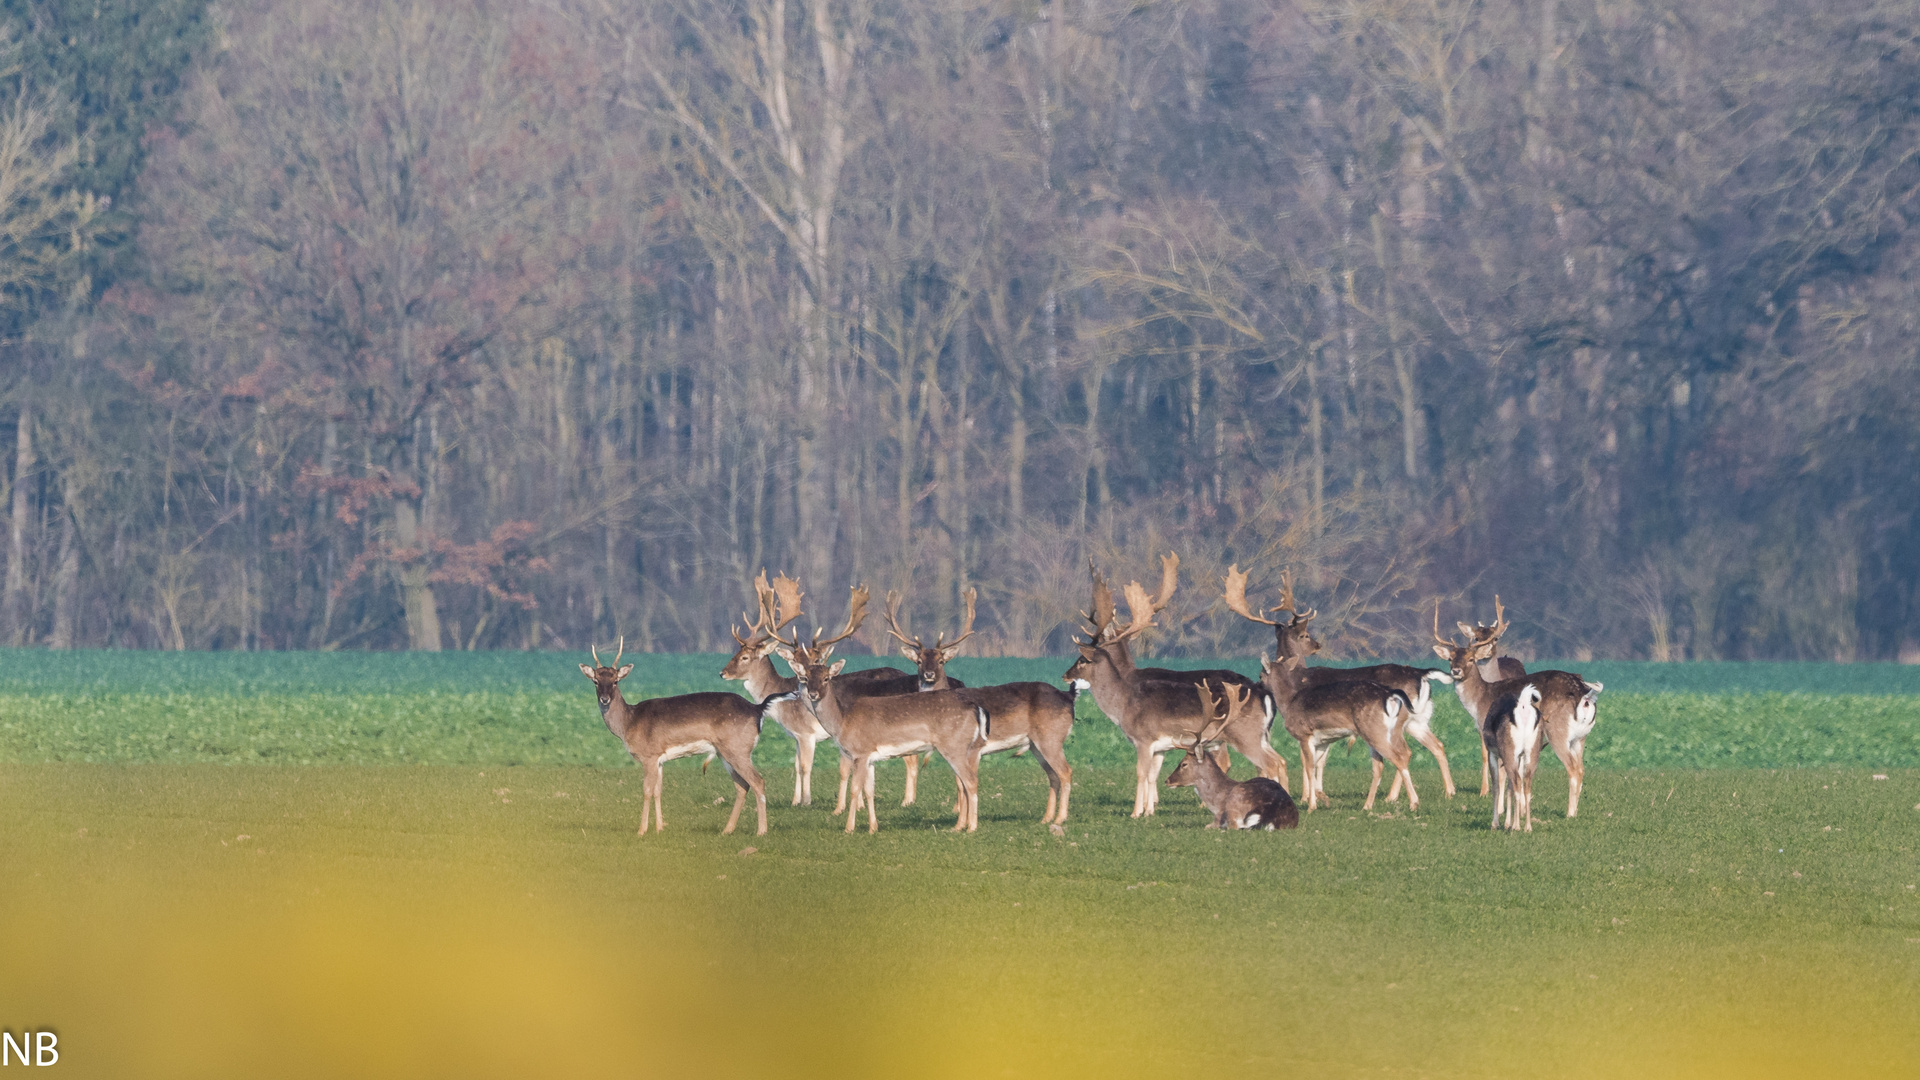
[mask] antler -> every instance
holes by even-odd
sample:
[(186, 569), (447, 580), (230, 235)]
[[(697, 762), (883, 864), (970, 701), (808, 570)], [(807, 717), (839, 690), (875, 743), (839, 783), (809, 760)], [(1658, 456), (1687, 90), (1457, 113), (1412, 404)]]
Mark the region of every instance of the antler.
[[(1194, 745), (1196, 749), (1217, 736), (1232, 719), (1240, 712), (1250, 697), (1250, 688), (1236, 685), (1228, 685), (1219, 699), (1214, 697), (1207, 682), (1202, 681), (1195, 684), (1202, 710), (1208, 722), (1203, 722), (1202, 729), (1196, 736)], [(1207, 730), (1209, 723), (1213, 724), (1212, 731)], [(1222, 706), (1226, 707), (1224, 712), (1219, 711)]]
[(936, 637), (935, 649), (949, 652), (955, 649), (973, 633), (977, 595), (977, 589), (970, 587), (964, 595), (966, 607), (965, 617), (960, 634), (953, 642), (943, 644), (944, 632)]
[(772, 624), (773, 631), (783, 628), (797, 619), (802, 613), (801, 601), (803, 595), (798, 582), (783, 573), (774, 579), (771, 592), (777, 611), (777, 621)]
[(1165, 608), (1177, 587), (1177, 578), (1179, 559), (1176, 553), (1171, 552), (1161, 558), (1163, 571), (1159, 592), (1153, 602), (1153, 610), (1157, 612)]
[(817, 662), (824, 661), (834, 645), (854, 634), (864, 621), (869, 595), (867, 588), (863, 585), (851, 587), (850, 602), (847, 624), (844, 630), (834, 637), (823, 641), (819, 639), (823, 629), (816, 629), (810, 648)]
[(597, 653), (597, 645), (590, 644), (590, 648), (596, 667), (617, 667), (624, 650), (624, 634), (619, 638), (619, 646), (615, 657), (611, 664), (603, 664)]
[(1249, 574), (1238, 570), (1236, 563), (1230, 569), (1224, 580), (1223, 599), (1230, 610), (1248, 620), (1267, 625), (1277, 625), (1277, 621), (1264, 618), (1253, 613), (1246, 599), (1245, 590)]
[(1107, 627), (1112, 623), (1115, 617), (1115, 609), (1111, 590), (1103, 576), (1097, 570), (1089, 557), (1089, 570), (1092, 586), (1091, 612), (1082, 613), (1090, 625), (1088, 644), (1098, 644)]
[(1282, 590), (1280, 603), (1270, 610), (1285, 610), (1292, 613), (1297, 611), (1293, 590), (1293, 576), (1291, 568), (1284, 568), (1281, 573), (1281, 584)]
[(917, 636), (912, 639), (907, 638), (901, 630), (897, 621), (897, 610), (902, 597), (898, 592), (890, 590), (887, 596), (887, 606), (885, 616), (889, 629), (889, 633), (902, 643), (917, 651), (924, 647)]

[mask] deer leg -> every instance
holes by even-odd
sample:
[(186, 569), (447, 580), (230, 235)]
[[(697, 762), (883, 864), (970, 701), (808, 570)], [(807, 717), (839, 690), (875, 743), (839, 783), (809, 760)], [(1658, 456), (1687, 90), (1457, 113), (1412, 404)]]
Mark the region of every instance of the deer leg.
[(875, 790), (875, 768), (870, 759), (864, 772), (864, 800), (868, 822), (868, 831), (870, 835), (877, 833), (876, 799)]
[(1150, 816), (1156, 814), (1160, 787), (1160, 781), (1164, 768), (1165, 751), (1153, 754), (1147, 785), (1147, 808), (1146, 813)]
[(1374, 805), (1376, 795), (1380, 786), (1383, 770), (1383, 760), (1378, 752), (1372, 752), (1371, 757), (1371, 765), (1372, 777), (1368, 795), (1363, 805), (1363, 810), (1371, 811)]
[(904, 763), (906, 779), (902, 807), (914, 805), (917, 798), (917, 781), (920, 761), (918, 754), (909, 754), (905, 756)]
[(851, 759), (842, 757), (842, 788), (845, 792), (851, 782), (853, 786), (850, 796), (844, 800), (844, 809), (847, 815), (844, 831), (850, 834), (854, 831), (859, 808), (860, 788), (864, 783), (866, 764), (864, 758)]
[(1568, 818), (1577, 817), (1579, 799), (1584, 780), (1583, 744), (1570, 744), (1570, 755), (1565, 761), (1569, 777), (1569, 793)]
[(794, 790), (792, 806), (809, 805), (811, 801), (810, 780), (815, 741), (811, 735), (796, 735)]
[(1483, 739), (1482, 747), (1482, 766), (1480, 788), (1480, 793), (1483, 797), (1488, 795), (1490, 791), (1490, 779), (1491, 757), (1489, 749)]
[(1137, 744), (1135, 801), (1131, 816), (1137, 819), (1146, 813), (1146, 797), (1145, 792), (1148, 782), (1148, 774), (1153, 756), (1146, 743)]
[(1407, 759), (1397, 763), (1399, 777), (1404, 780), (1408, 794), (1409, 804), (1409, 812), (1418, 811), (1419, 797), (1410, 773), (1410, 754)]
[(849, 791), (852, 760), (843, 750), (839, 759), (838, 791), (834, 813), (838, 814), (846, 812), (849, 795)]
[(648, 832), (650, 815), (652, 806), (652, 794), (653, 780), (651, 770), (643, 768), (642, 818), (637, 835), (644, 836)]

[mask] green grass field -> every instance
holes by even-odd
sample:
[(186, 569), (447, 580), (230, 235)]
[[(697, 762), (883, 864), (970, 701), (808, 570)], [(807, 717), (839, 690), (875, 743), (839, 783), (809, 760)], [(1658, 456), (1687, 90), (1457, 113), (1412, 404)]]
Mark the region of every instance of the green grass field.
[[(773, 794), (770, 835), (719, 837), (732, 785), (690, 761), (667, 767), (668, 833), (636, 838), (639, 783), (568, 656), (182, 656), (21, 653), (0, 679), (0, 918), (0, 1028), (54, 1029), (68, 1073), (105, 1077), (805, 1075), (1196, 1075), (1238, 1068), (1338, 1076), (1912, 1076), (1920, 1073), (1920, 671), (1891, 667), (1588, 664), (1578, 669), (1607, 683), (1579, 820), (1564, 819), (1565, 778), (1551, 758), (1541, 773), (1533, 835), (1491, 834), (1465, 715), (1449, 696), (1436, 716), (1463, 790), (1449, 802), (1430, 759), (1415, 756), (1422, 812), (1361, 813), (1366, 754), (1336, 751), (1327, 786), (1336, 803), (1290, 834), (1209, 833), (1191, 792), (1168, 793), (1156, 820), (1131, 820), (1131, 749), (1090, 709), (1067, 747), (1077, 769), (1072, 819), (1063, 837), (1038, 825), (1046, 788), (1031, 761), (996, 758), (985, 767), (980, 832), (949, 834), (952, 779), (934, 763), (917, 808), (899, 809), (899, 766), (881, 774), (881, 834), (845, 836), (831, 812), (831, 759), (821, 754), (826, 805), (791, 809), (791, 741), (770, 726), (758, 751)], [(720, 657), (640, 658), (648, 693), (716, 688)], [(973, 661), (955, 672), (976, 681), (1057, 676), (1064, 661)]]

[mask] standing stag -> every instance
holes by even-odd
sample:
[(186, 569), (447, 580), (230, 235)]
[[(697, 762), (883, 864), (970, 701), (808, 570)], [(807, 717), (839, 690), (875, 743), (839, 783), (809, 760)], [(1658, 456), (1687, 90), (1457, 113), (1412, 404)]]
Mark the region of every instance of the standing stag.
[[(1247, 688), (1264, 713), (1264, 720), (1270, 728), (1274, 713), (1274, 704), (1270, 694), (1260, 682), (1230, 669), (1175, 669), (1134, 666), (1126, 640), (1116, 641), (1110, 654), (1116, 669), (1129, 678), (1190, 684), (1201, 680), (1220, 685), (1240, 685)], [(1102, 645), (1105, 630), (1115, 623), (1116, 613), (1112, 592), (1104, 577), (1089, 560), (1089, 571), (1092, 589), (1091, 610), (1083, 614), (1091, 627), (1091, 644)], [(1157, 611), (1164, 607), (1177, 587), (1178, 555), (1172, 552), (1162, 557), (1162, 574)]]
[(845, 692), (839, 677), (846, 660), (830, 661), (833, 646), (855, 633), (864, 620), (868, 594), (863, 586), (851, 590), (847, 627), (838, 635), (823, 642), (817, 628), (810, 642), (802, 643), (797, 636), (781, 639), (776, 649), (796, 673), (798, 697), (851, 760), (852, 796), (848, 802), (847, 832), (853, 832), (861, 803), (867, 807), (868, 832), (877, 832), (873, 766), (876, 761), (931, 750), (939, 752), (953, 770), (963, 804), (954, 831), (977, 829), (978, 800), (977, 777), (979, 755), (989, 736), (989, 714), (984, 708), (959, 696), (960, 691), (940, 690), (886, 697), (862, 697)]
[[(1151, 598), (1137, 582), (1130, 582), (1125, 591), (1131, 623), (1109, 633), (1106, 626), (1093, 625), (1091, 640), (1077, 643), (1081, 656), (1062, 677), (1073, 686), (1091, 692), (1100, 708), (1119, 726), (1136, 748), (1135, 818), (1156, 812), (1160, 773), (1167, 751), (1185, 744), (1193, 731), (1204, 728), (1192, 687), (1213, 681), (1205, 673), (1171, 672), (1179, 681), (1142, 678), (1139, 670), (1128, 673), (1116, 659), (1127, 641), (1151, 627), (1154, 614), (1167, 605), (1174, 587), (1172, 573), (1164, 574), (1160, 594)], [(1267, 742), (1270, 718), (1263, 709), (1244, 713), (1228, 723), (1220, 734), (1253, 763), (1260, 775), (1287, 785), (1286, 763)]]
[(1576, 817), (1584, 778), (1584, 745), (1597, 719), (1597, 698), (1605, 686), (1565, 671), (1544, 671), (1490, 683), (1483, 677), (1481, 663), (1494, 655), (1499, 639), (1509, 627), (1504, 615), (1504, 608), (1496, 595), (1496, 623), (1490, 627), (1456, 623), (1468, 635), (1464, 644), (1439, 634), (1439, 607), (1436, 603), (1433, 630), (1434, 652), (1449, 664), (1464, 705), (1484, 735), (1493, 704), (1508, 695), (1517, 698), (1524, 685), (1539, 687), (1541, 726), (1545, 738), (1567, 770), (1569, 778), (1568, 818)]
[[(1308, 658), (1321, 650), (1322, 644), (1311, 635), (1308, 624), (1313, 615), (1283, 623), (1254, 616), (1245, 598), (1246, 575), (1233, 567), (1225, 580), (1224, 598), (1230, 609), (1247, 618), (1275, 627), (1278, 663), (1296, 659), (1302, 663), (1302, 677), (1308, 686), (1322, 686), (1340, 682), (1370, 682), (1401, 691), (1412, 705), (1405, 726), (1405, 735), (1424, 746), (1435, 758), (1441, 770), (1445, 794), (1451, 799), (1456, 791), (1444, 745), (1430, 726), (1435, 704), (1430, 688), (1432, 682), (1452, 683), (1452, 677), (1445, 671), (1389, 663), (1347, 668), (1303, 665)], [(1297, 615), (1291, 570), (1281, 571), (1282, 599), (1271, 611)], [(1396, 773), (1386, 799), (1391, 805), (1398, 797), (1402, 779)]]
[(661, 802), (663, 762), (696, 755), (720, 756), (737, 788), (736, 799), (722, 835), (734, 832), (748, 790), (755, 795), (758, 836), (767, 832), (765, 784), (750, 760), (764, 717), (773, 700), (756, 705), (730, 692), (703, 692), (627, 703), (618, 686), (633, 670), (633, 664), (618, 666), (625, 647), (623, 637), (612, 664), (602, 664), (595, 646), (592, 651), (593, 665), (579, 664), (581, 672), (595, 683), (603, 719), (643, 769), (642, 819), (638, 834), (646, 835), (650, 808), (655, 832), (665, 829)]
[[(1262, 678), (1275, 698), (1287, 731), (1295, 738), (1301, 748), (1305, 801), (1309, 812), (1326, 803), (1323, 774), (1331, 744), (1356, 735), (1368, 744), (1374, 772), (1364, 808), (1371, 811), (1380, 785), (1384, 762), (1391, 762), (1407, 787), (1410, 809), (1418, 809), (1419, 800), (1409, 772), (1410, 756), (1405, 730), (1412, 713), (1411, 700), (1403, 690), (1368, 681), (1313, 682), (1302, 656), (1283, 656), (1263, 665)], [(1285, 627), (1252, 611), (1245, 598), (1246, 575), (1232, 566), (1226, 580), (1225, 601), (1231, 610), (1252, 622), (1276, 626), (1278, 634), (1304, 636), (1317, 611), (1295, 612)]]
[(1207, 742), (1246, 709), (1251, 695), (1243, 686), (1228, 686), (1223, 703), (1217, 703), (1205, 682), (1195, 685), (1203, 715), (1213, 721), (1213, 730), (1196, 733), (1185, 756), (1165, 781), (1168, 787), (1194, 786), (1203, 805), (1215, 815), (1206, 828), (1260, 829), (1295, 828), (1298, 823), (1298, 810), (1283, 785), (1262, 776), (1236, 783), (1207, 752)]
[(758, 619), (749, 621), (745, 638), (735, 629), (731, 632), (739, 647), (719, 674), (725, 679), (742, 682), (749, 695), (756, 700), (781, 699), (770, 707), (769, 714), (795, 739), (795, 774), (792, 806), (812, 804), (811, 779), (817, 742), (829, 736), (801, 703), (792, 696), (797, 687), (797, 679), (780, 675), (770, 658), (778, 642), (774, 635), (801, 615), (799, 584), (782, 573), (770, 586), (764, 569), (753, 584), (760, 612)]

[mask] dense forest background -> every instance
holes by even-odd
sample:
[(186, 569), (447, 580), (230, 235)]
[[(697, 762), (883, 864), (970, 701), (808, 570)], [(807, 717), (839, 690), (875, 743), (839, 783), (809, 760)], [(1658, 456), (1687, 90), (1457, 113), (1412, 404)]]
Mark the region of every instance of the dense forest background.
[(671, 0), (621, 5), (609, 0), (0, 0), (0, 512), (0, 641), (20, 645), (210, 649), (579, 648), (625, 635), (630, 649), (720, 649), (762, 565), (799, 575), (824, 622), (841, 616), (849, 582), (907, 590), (910, 624), (952, 628), (964, 589), (980, 589), (979, 653), (1059, 651), (1086, 596), (1086, 559), (1146, 580), (1169, 549), (1184, 558), (1182, 589), (1154, 647), (1206, 655), (1257, 649), (1261, 635), (1218, 605), (1220, 571), (1237, 560), (1270, 595), (1288, 566), (1337, 654), (1420, 653), (1432, 614), (1489, 620), (1499, 592), (1521, 656), (1919, 659), (1920, 33), (1907, 0)]

